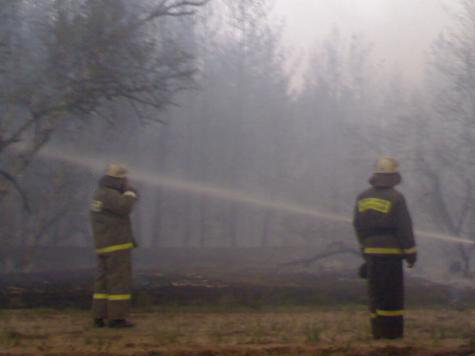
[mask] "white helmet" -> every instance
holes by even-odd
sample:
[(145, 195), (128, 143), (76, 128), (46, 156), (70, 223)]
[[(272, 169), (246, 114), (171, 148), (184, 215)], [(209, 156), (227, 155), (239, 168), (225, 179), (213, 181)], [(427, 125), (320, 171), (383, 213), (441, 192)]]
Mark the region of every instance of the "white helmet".
[(397, 161), (393, 158), (389, 156), (382, 156), (376, 163), (374, 169), (374, 173), (398, 173), (398, 169), (399, 165)]

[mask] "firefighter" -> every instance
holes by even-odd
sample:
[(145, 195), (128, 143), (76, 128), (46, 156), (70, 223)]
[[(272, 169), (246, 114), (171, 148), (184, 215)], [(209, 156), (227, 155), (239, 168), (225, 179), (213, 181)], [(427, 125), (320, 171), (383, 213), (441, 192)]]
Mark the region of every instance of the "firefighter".
[(394, 188), (402, 180), (398, 168), (398, 164), (396, 160), (388, 156), (384, 156), (376, 162), (374, 172), (369, 181), (371, 187), (358, 196), (354, 211), (353, 225), (365, 260), (366, 268), (365, 274), (368, 280), (368, 287), (370, 318), (372, 334), (375, 339), (394, 339), (403, 337), (404, 309), (403, 261), (404, 259), (410, 269), (416, 264), (417, 254), (411, 219), (404, 196)]
[(132, 233), (131, 222), (129, 216), (137, 199), (137, 193), (128, 185), (126, 168), (119, 164), (110, 164), (106, 166), (105, 175), (101, 178), (93, 200), (90, 207), (90, 214), (97, 258), (97, 273), (93, 298), (93, 310), (95, 327), (101, 327), (108, 326), (114, 328), (132, 327), (134, 325), (126, 320), (131, 296), (131, 249), (137, 246)]

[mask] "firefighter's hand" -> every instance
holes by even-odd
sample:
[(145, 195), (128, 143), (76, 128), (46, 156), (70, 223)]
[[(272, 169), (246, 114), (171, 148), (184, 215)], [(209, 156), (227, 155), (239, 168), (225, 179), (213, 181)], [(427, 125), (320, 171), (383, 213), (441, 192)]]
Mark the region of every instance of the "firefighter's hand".
[(139, 198), (139, 196), (137, 190), (130, 185), (128, 183), (125, 188), (125, 190), (124, 194), (129, 193), (128, 195), (130, 195), (137, 199)]
[(133, 199), (138, 199), (138, 193), (137, 195), (136, 191), (129, 189), (128, 189), (123, 193), (125, 196), (129, 196), (135, 198)]
[(413, 268), (417, 260), (417, 254), (409, 254), (408, 256), (407, 254), (405, 258), (407, 263), (408, 268)]

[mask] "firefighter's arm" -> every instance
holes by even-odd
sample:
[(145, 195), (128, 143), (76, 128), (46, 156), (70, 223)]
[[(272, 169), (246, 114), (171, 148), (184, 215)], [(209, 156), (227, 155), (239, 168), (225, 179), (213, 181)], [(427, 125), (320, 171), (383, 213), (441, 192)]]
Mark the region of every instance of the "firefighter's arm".
[(361, 252), (363, 251), (363, 242), (364, 238), (362, 229), (360, 223), (360, 219), (358, 211), (357, 202), (356, 203), (354, 208), (353, 221), (353, 227), (355, 231)]
[(127, 193), (131, 195), (133, 195), (130, 193), (134, 193), (133, 194), (137, 200), (139, 199), (139, 195), (136, 189), (128, 183), (126, 185), (124, 194)]
[(398, 235), (405, 258), (409, 267), (413, 267), (417, 260), (417, 252), (413, 230), (412, 220), (404, 197), (402, 195), (398, 205)]
[(103, 209), (117, 215), (128, 215), (132, 210), (137, 197), (136, 193), (130, 190), (126, 190), (123, 194), (117, 191), (112, 191), (108, 193), (103, 202)]

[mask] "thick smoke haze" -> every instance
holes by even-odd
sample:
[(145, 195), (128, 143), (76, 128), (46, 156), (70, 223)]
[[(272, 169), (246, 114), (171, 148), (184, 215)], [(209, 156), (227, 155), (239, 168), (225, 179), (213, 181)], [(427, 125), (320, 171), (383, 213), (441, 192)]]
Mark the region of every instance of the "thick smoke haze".
[(302, 52), (304, 65), (308, 65), (308, 56), (316, 43), (323, 41), (332, 30), (337, 29), (345, 34), (358, 36), (373, 44), (376, 59), (383, 66), (388, 73), (396, 68), (400, 68), (403, 76), (408, 80), (419, 82), (423, 77), (432, 43), (440, 33), (446, 29), (453, 21), (452, 16), (455, 1), (448, 2), (441, 0), (418, 0), (409, 2), (401, 0), (317, 0), (313, 1), (301, 0), (290, 1), (286, 0), (276, 0), (275, 5), (276, 16), (285, 20), (285, 40), (286, 44), (296, 49), (298, 53)]
[[(20, 255), (0, 256), (0, 264), (12, 270), (39, 269), (43, 260), (23, 256), (22, 251), (64, 246), (93, 252), (88, 212), (90, 200), (106, 162), (122, 162), (131, 168), (131, 180), (141, 196), (133, 216), (134, 230), (143, 254), (174, 249), (189, 251), (250, 251), (268, 256), (279, 250), (281, 261), (331, 252), (329, 259), (322, 262), (325, 268), (354, 269), (360, 262), (359, 249), (351, 224), (356, 195), (367, 187), (375, 160), (386, 153), (399, 159), (403, 182), (399, 188), (405, 195), (419, 235), (420, 261), (411, 274), (441, 280), (469, 279), (475, 272), (472, 261), (475, 256), (475, 210), (472, 205), (475, 183), (474, 75), (475, 1), (332, 0), (318, 1), (294, 0), (190, 1), (165, 0), (166, 8), (161, 1), (63, 1), (0, 1), (0, 202), (3, 213), (0, 226), (7, 250), (20, 251)], [(51, 150), (78, 160), (47, 158)], [(94, 170), (82, 164), (89, 159)]]

